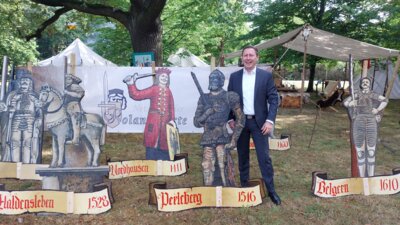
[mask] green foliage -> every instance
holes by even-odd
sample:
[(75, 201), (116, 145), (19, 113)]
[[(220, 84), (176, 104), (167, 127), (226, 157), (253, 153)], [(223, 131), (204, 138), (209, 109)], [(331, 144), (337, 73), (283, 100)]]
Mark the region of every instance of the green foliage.
[(119, 23), (110, 21), (106, 23), (100, 24), (96, 30), (96, 41), (91, 45), (95, 52), (99, 54), (113, 62), (119, 65), (130, 66), (132, 50), (129, 34), (125, 28)]
[(245, 24), (246, 18), (244, 12), (244, 1), (238, 0), (209, 0), (205, 1), (195, 0), (185, 0), (181, 1), (175, 0), (170, 0), (163, 12), (162, 17), (164, 28), (163, 40), (164, 48), (164, 55), (167, 56), (173, 53), (180, 47), (184, 47), (196, 55), (198, 55), (207, 60), (209, 56), (219, 57), (224, 51), (229, 52), (235, 50), (237, 46), (243, 42), (238, 37), (246, 31)]
[[(56, 22), (47, 27), (46, 30), (42, 33), (41, 37), (37, 39), (38, 47), (40, 54), (40, 59), (45, 59), (57, 54), (63, 50), (67, 47), (77, 38), (80, 38), (83, 42), (91, 38), (93, 33), (93, 26), (95, 20), (92, 16), (74, 11), (70, 11), (65, 14), (59, 18)], [(72, 23), (75, 25), (75, 29), (68, 29), (67, 25)], [(48, 18), (44, 18), (42, 22)]]
[(36, 57), (39, 54), (36, 50), (36, 44), (33, 40), (28, 42), (24, 39), (24, 35), (31, 31), (32, 27), (30, 26), (30, 22), (35, 18), (30, 18), (30, 13), (36, 8), (30, 8), (28, 4), (21, 0), (4, 0), (0, 2), (0, 56), (8, 56), (12, 63), (16, 65), (20, 65), (25, 64), (30, 61), (35, 61)]
[[(307, 23), (319, 28), (349, 37), (386, 47), (400, 49), (400, 4), (396, 1), (374, 0), (370, 1), (364, 0), (304, 0), (274, 0), (256, 1), (234, 0), (168, 0), (162, 14), (163, 30), (163, 55), (165, 64), (169, 55), (177, 51), (179, 47), (184, 47), (208, 62), (211, 56), (219, 57), (223, 53), (235, 51), (247, 44), (256, 44), (263, 40), (267, 40)], [(26, 42), (25, 37), (33, 33), (39, 26), (43, 22), (54, 15), (55, 7), (48, 7), (28, 1), (16, 0), (2, 0), (0, 4), (0, 55), (7, 55), (18, 64), (44, 59), (56, 54), (70, 44), (75, 38), (79, 38), (90, 45), (95, 51), (104, 57), (120, 65), (129, 65), (132, 51), (129, 33), (124, 26), (112, 19), (78, 12), (73, 10), (63, 15), (54, 23), (46, 28), (38, 40)], [(261, 62), (273, 63), (287, 50), (283, 46), (261, 51)], [(127, 12), (131, 6), (131, 0), (88, 0), (87, 2), (112, 6)], [(294, 51), (288, 51), (282, 62), (287, 65), (296, 64), (302, 65), (302, 54)], [(76, 23), (76, 29), (72, 30), (67, 29), (65, 25), (71, 22)], [(319, 58), (308, 58), (319, 62)], [(228, 59), (225, 63), (233, 63)], [(326, 65), (331, 68), (335, 65)]]
[[(259, 11), (251, 17), (253, 30), (247, 36), (255, 43), (275, 37), (298, 27), (300, 22), (307, 23), (317, 28), (362, 41), (382, 46), (398, 48), (400, 27), (399, 26), (399, 4), (395, 1), (389, 1), (377, 0), (373, 1), (367, 0), (306, 0), (286, 0), (274, 1), (270, 0), (268, 1), (260, 1), (258, 4)], [(283, 63), (288, 64), (297, 63), (301, 62), (302, 54), (294, 53), (290, 50)], [(278, 48), (279, 54), (272, 54), (271, 50), (262, 60), (272, 62), (277, 55), (279, 56), (283, 53), (284, 49)], [(311, 60), (320, 61), (319, 57)]]

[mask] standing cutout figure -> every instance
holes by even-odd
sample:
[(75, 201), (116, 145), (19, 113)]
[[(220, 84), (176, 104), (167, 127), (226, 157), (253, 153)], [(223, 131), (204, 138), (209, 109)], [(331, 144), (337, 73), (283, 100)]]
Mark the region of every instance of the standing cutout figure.
[(352, 135), (357, 154), (357, 158), (359, 173), (360, 177), (374, 176), (375, 164), (376, 146), (377, 142), (378, 124), (381, 120), (380, 112), (385, 108), (388, 102), (385, 97), (371, 91), (371, 80), (365, 76), (360, 82), (360, 90), (354, 91), (354, 99), (350, 96), (344, 100), (344, 106), (348, 108), (350, 116), (352, 120)]
[(3, 157), (3, 161), (7, 161), (29, 163), (39, 163), (41, 150), (41, 136), (42, 132), (43, 116), (40, 103), (37, 96), (33, 88), (33, 81), (29, 71), (25, 71), (17, 80), (17, 89), (10, 92), (7, 98), (6, 103), (3, 108), (3, 110), (8, 110), (8, 117), (9, 119), (7, 124), (6, 139), (6, 148)]
[[(234, 177), (230, 176), (226, 171), (225, 164), (227, 164), (227, 154), (230, 154), (230, 150), (236, 147), (236, 143), (243, 128), (244, 124), (244, 115), (241, 109), (240, 98), (238, 94), (234, 92), (228, 92), (223, 89), (225, 78), (224, 74), (218, 70), (211, 71), (209, 78), (209, 87), (210, 93), (200, 96), (194, 118), (194, 125), (199, 128), (204, 126), (204, 132), (201, 139), (200, 144), (203, 148), (203, 156), (202, 165), (203, 169), (204, 185), (211, 186), (214, 180), (215, 164), (218, 164), (223, 186), (234, 186)], [(229, 115), (232, 110), (234, 112), (236, 121), (232, 136), (229, 134), (226, 126), (229, 119)]]
[(146, 148), (146, 160), (170, 160), (169, 156), (166, 127), (167, 123), (173, 124), (176, 127), (174, 120), (175, 116), (174, 107), (174, 101), (172, 93), (169, 87), (170, 80), (169, 76), (171, 72), (168, 68), (160, 68), (156, 70), (156, 75), (155, 82), (152, 86), (142, 90), (139, 90), (136, 85), (136, 82), (138, 78), (137, 74), (127, 76), (123, 81), (127, 84), (130, 98), (139, 101), (149, 99), (150, 101), (150, 105), (144, 132), (144, 144)]

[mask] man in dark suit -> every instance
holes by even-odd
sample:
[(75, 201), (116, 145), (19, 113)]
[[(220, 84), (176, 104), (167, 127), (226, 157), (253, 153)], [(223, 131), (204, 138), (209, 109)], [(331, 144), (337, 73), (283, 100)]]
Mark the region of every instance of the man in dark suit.
[(273, 179), (274, 173), (271, 159), (269, 155), (268, 133), (272, 132), (277, 112), (278, 104), (278, 94), (274, 84), (274, 81), (271, 73), (255, 67), (259, 58), (258, 49), (252, 46), (248, 46), (243, 49), (241, 58), (245, 68), (233, 73), (232, 73), (229, 80), (228, 91), (233, 91), (239, 94), (246, 120), (245, 125), (239, 138), (237, 144), (239, 169), (240, 175), (240, 180), (242, 187), (248, 185), (250, 164), (249, 159), (249, 148), (250, 136), (252, 136), (255, 146), (260, 170), (268, 190), (268, 194), (274, 204), (280, 205), (281, 201), (275, 190)]

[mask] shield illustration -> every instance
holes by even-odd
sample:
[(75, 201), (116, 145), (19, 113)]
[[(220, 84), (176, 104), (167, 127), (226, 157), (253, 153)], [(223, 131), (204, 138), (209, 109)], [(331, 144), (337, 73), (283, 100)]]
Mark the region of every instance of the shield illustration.
[(171, 124), (167, 124), (166, 126), (167, 132), (167, 138), (168, 148), (169, 152), (170, 160), (174, 160), (175, 155), (180, 153), (179, 133), (178, 129), (172, 125)]
[(120, 102), (110, 102), (110, 101), (105, 104), (100, 104), (99, 106), (101, 107), (102, 115), (103, 118), (108, 127), (114, 128), (119, 125), (122, 119), (122, 103)]

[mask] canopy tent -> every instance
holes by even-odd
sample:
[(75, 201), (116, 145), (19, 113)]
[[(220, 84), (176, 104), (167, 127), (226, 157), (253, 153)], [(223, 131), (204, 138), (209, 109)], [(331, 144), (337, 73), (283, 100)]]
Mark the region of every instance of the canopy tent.
[[(349, 57), (351, 54), (353, 60), (375, 59), (393, 57), (397, 57), (397, 61), (389, 82), (389, 86), (387, 94), (390, 94), (394, 85), (398, 85), (395, 80), (399, 68), (400, 60), (400, 54), (399, 50), (390, 49), (381, 47), (342, 36), (315, 28), (307, 24), (303, 26), (279, 36), (256, 45), (255, 46), (260, 50), (269, 48), (280, 45), (290, 49), (312, 55), (335, 60), (344, 61), (349, 61)], [(225, 59), (241, 56), (241, 51), (237, 51), (230, 53), (224, 55)], [(304, 61), (302, 77), (302, 87), (301, 91), (303, 94), (303, 90), (305, 63), (305, 56)]]
[(71, 43), (68, 47), (58, 54), (42, 61), (38, 62), (38, 66), (50, 66), (48, 65), (60, 66), (64, 65), (65, 55), (70, 61), (70, 55), (75, 54), (76, 65), (82, 65), (89, 66), (87, 65), (100, 66), (117, 66), (109, 60), (103, 58), (92, 50), (87, 46), (78, 38)]
[(177, 52), (169, 56), (168, 61), (169, 62), (174, 66), (183, 67), (205, 67), (210, 66), (198, 57), (193, 54), (188, 50), (184, 48), (179, 48)]
[[(254, 46), (260, 50), (273, 47), (278, 45), (282, 45), (287, 48), (304, 53), (305, 40), (304, 42), (303, 29), (306, 27), (311, 31), (307, 38), (307, 54), (309, 54), (325, 58), (342, 61), (348, 61), (350, 53), (354, 60), (373, 59), (377, 58), (398, 57), (400, 52), (397, 50), (385, 48), (366, 43), (332, 33), (315, 28), (309, 25), (306, 25), (269, 40), (263, 42)], [(225, 59), (241, 56), (241, 51), (237, 51), (230, 53), (224, 55)]]

